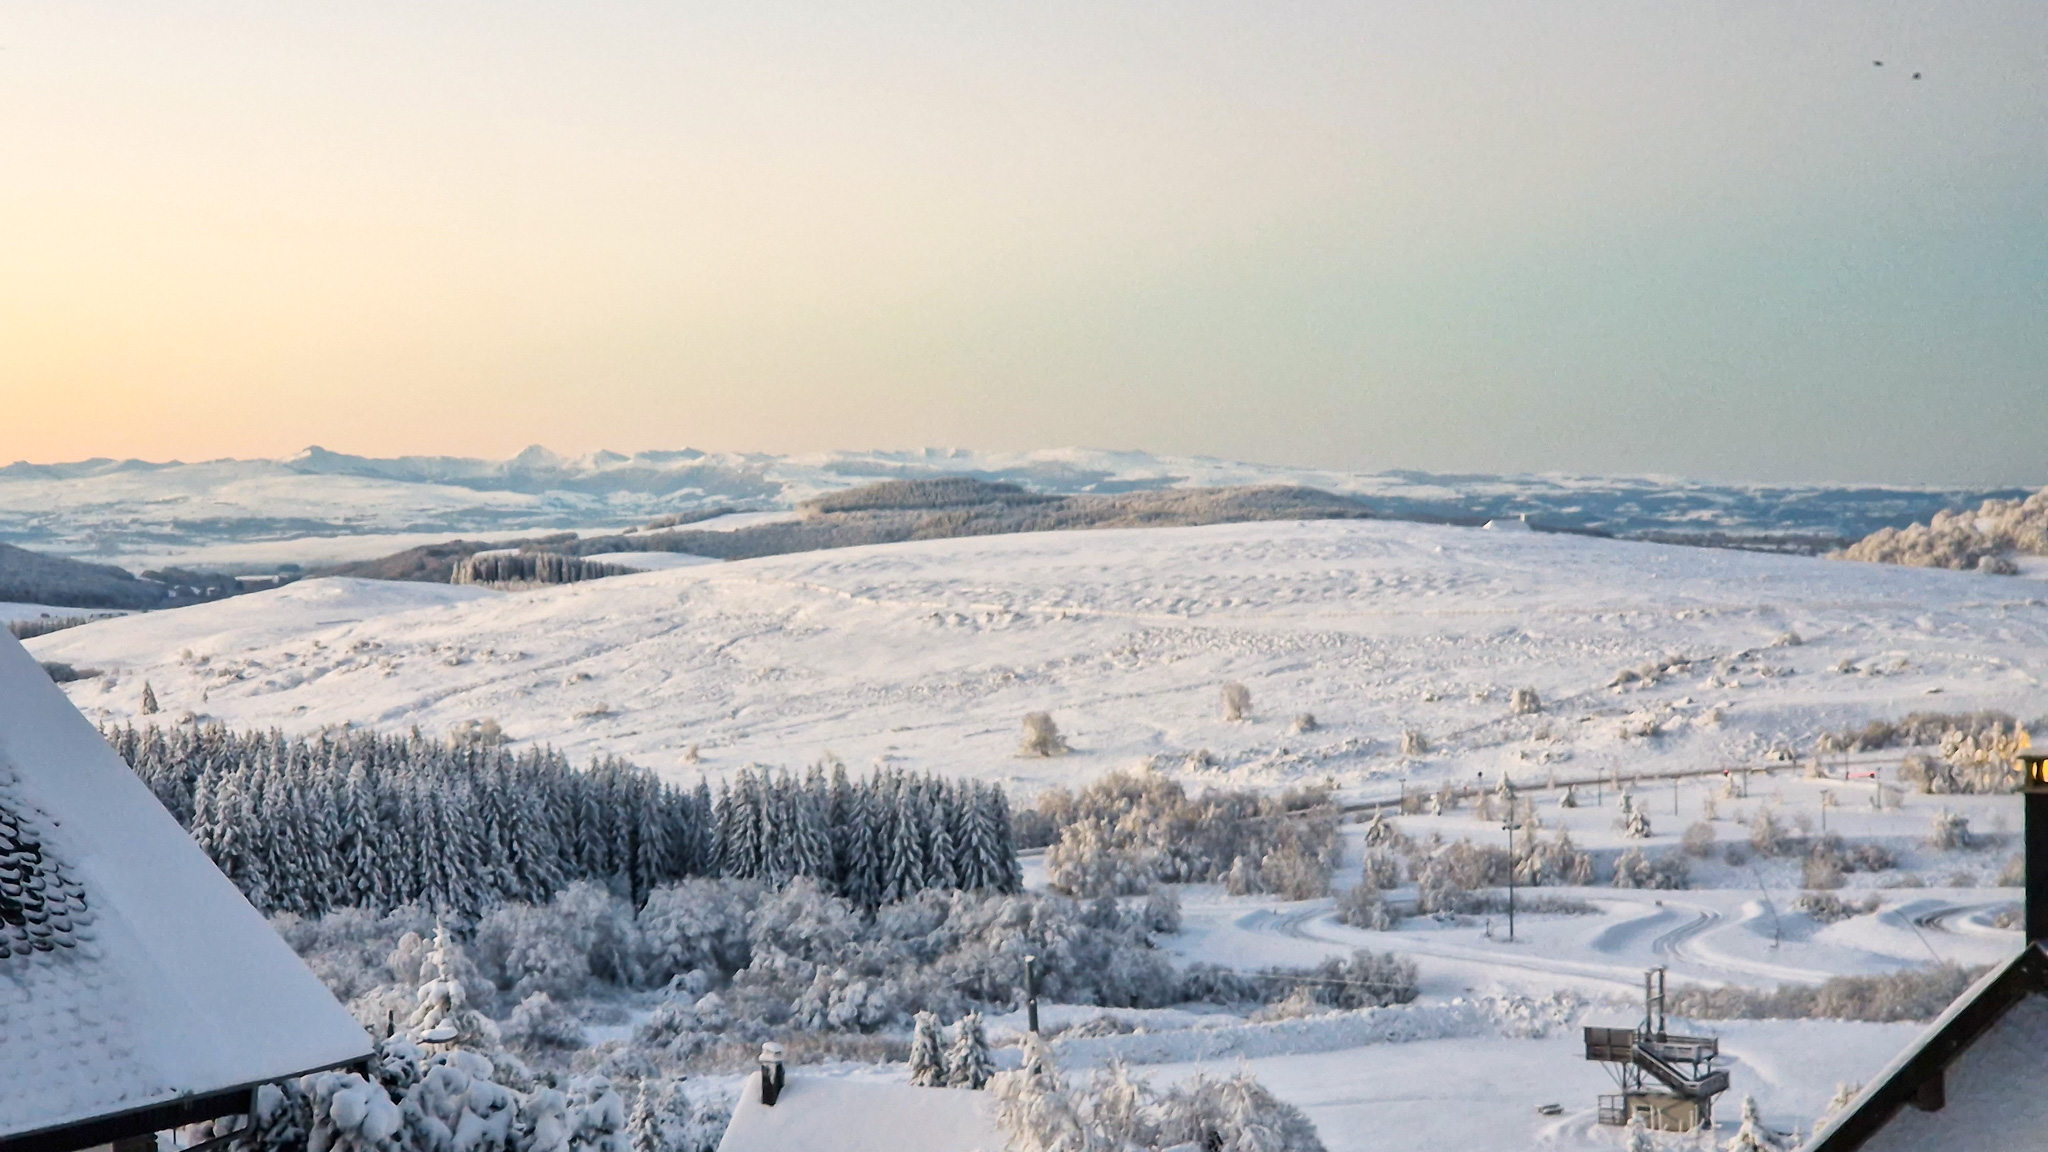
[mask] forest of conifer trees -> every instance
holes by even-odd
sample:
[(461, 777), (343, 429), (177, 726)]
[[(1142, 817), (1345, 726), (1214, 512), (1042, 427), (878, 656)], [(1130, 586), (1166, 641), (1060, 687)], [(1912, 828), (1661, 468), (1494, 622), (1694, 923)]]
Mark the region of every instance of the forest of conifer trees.
[(221, 727), (105, 729), (107, 740), (253, 904), (265, 911), (315, 915), (350, 905), (380, 912), (411, 903), (466, 921), (507, 900), (540, 903), (571, 881), (598, 880), (640, 904), (655, 886), (686, 877), (809, 878), (869, 909), (929, 888), (1016, 891), (1021, 885), (1006, 794), (999, 786), (879, 770), (860, 780), (840, 765), (812, 765), (802, 777), (750, 765), (714, 791), (706, 781), (684, 789), (614, 757), (578, 769), (554, 749), (517, 749), (361, 732), (327, 733), (310, 738)]

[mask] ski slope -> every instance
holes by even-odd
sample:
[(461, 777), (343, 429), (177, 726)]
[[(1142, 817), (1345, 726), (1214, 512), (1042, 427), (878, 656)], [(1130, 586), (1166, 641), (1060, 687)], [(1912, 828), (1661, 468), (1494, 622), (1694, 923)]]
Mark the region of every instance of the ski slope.
[[(874, 761), (1033, 785), (1079, 781), (1145, 760), (1204, 779), (1265, 784), (1326, 777), (1369, 791), (1440, 776), (1635, 773), (1748, 761), (1869, 716), (1992, 707), (2032, 716), (2048, 653), (2048, 602), (2038, 581), (1546, 534), (1378, 522), (1279, 522), (1194, 528), (1072, 532), (920, 542), (700, 565), (525, 592), (327, 579), (193, 607), (89, 624), (31, 642), (37, 656), (107, 672), (67, 688), (93, 718), (133, 721), (147, 680), (165, 716), (306, 731), (340, 723), (435, 731), (490, 717), (514, 740), (550, 743), (577, 755), (617, 754), (673, 775), (719, 774), (752, 762), (797, 766), (831, 752), (858, 768)], [(1021, 715), (1050, 710), (1074, 749), (1049, 761), (1016, 755)], [(1255, 716), (1226, 723), (1216, 697), (1228, 680), (1250, 686)], [(1616, 686), (1617, 673), (1681, 654), (1691, 661)], [(1535, 688), (1545, 711), (1511, 716), (1511, 692)], [(1406, 730), (1424, 734), (1427, 754), (1398, 753)], [(1315, 731), (1292, 730), (1299, 712), (1315, 714)]]

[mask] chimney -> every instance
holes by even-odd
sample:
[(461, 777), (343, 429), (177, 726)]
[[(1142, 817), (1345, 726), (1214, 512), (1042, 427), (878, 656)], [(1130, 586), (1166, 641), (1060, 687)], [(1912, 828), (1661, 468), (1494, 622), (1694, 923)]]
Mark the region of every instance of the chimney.
[(780, 1043), (769, 1042), (763, 1044), (759, 1059), (761, 1103), (766, 1106), (774, 1106), (785, 1083), (784, 1048)]

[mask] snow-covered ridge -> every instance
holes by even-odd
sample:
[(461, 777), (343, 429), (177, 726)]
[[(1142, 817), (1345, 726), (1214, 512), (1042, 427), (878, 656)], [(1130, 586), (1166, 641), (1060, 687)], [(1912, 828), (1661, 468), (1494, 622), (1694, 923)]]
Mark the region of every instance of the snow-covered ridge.
[(820, 494), (879, 480), (956, 474), (1017, 483), (1049, 493), (1113, 493), (1183, 486), (1294, 484), (1355, 496), (1390, 516), (1480, 521), (1525, 513), (1539, 523), (1629, 536), (1663, 532), (1853, 538), (2012, 491), (1794, 485), (1714, 485), (1664, 477), (1446, 475), (1409, 471), (1351, 472), (1084, 448), (1003, 453), (942, 449), (790, 455), (656, 451), (563, 457), (536, 446), (506, 460), (418, 456), (375, 459), (311, 448), (286, 459), (149, 462), (112, 459), (0, 466), (0, 542), (138, 567), (177, 562), (252, 566), (362, 559), (432, 540), (569, 529), (617, 529), (665, 515), (713, 509), (780, 510)]

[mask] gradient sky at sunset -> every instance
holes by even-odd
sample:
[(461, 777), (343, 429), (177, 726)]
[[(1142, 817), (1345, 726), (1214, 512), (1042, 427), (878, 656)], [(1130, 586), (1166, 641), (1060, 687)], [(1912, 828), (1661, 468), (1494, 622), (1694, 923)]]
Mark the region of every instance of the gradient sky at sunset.
[(0, 5), (0, 458), (280, 456), (312, 442), (350, 452), (506, 455), (533, 441), (558, 449), (1118, 446), (1350, 468), (1663, 472), (1722, 478), (2048, 483), (2048, 4), (2008, 3), (1541, 3), (893, 2), (888, 4), (457, 2), (115, 4), (70, 0)]

